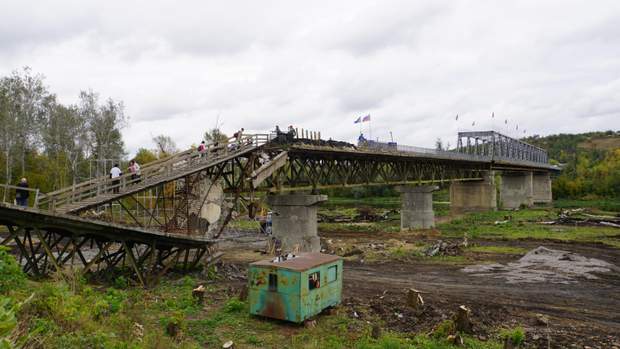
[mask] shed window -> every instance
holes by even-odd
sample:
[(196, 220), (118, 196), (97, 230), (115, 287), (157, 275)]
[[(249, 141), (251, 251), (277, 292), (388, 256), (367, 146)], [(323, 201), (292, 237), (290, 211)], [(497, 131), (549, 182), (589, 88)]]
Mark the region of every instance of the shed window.
[(328, 269), (327, 282), (329, 283), (333, 282), (337, 280), (337, 265), (335, 265), (328, 267)]
[(314, 272), (309, 275), (309, 290), (314, 290), (312, 289), (320, 288), (320, 272)]
[(269, 279), (268, 290), (271, 291), (277, 291), (277, 274), (269, 274)]

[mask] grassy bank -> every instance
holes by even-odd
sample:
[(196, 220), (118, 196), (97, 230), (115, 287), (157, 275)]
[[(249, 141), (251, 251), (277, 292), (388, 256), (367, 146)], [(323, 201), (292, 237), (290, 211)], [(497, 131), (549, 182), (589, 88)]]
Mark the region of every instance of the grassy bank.
[[(0, 319), (0, 334), (7, 334), (3, 348), (19, 347), (34, 348), (220, 348), (223, 343), (232, 340), (237, 348), (341, 348), (376, 349), (401, 348), (427, 348), (446, 349), (453, 348), (445, 338), (428, 336), (424, 334), (385, 332), (376, 339), (371, 336), (371, 326), (368, 322), (352, 318), (344, 307), (337, 307), (331, 314), (317, 317), (315, 327), (308, 327), (256, 317), (249, 315), (247, 302), (241, 301), (219, 282), (208, 285), (205, 304), (198, 304), (191, 296), (192, 289), (197, 285), (209, 282), (193, 276), (166, 279), (153, 289), (146, 290), (139, 287), (116, 288), (109, 285), (92, 285), (79, 278), (68, 279), (66, 274), (58, 279), (39, 282), (23, 280), (13, 289), (4, 291), (0, 299), (4, 301)], [(495, 349), (501, 347), (497, 341), (482, 342), (470, 337), (465, 337), (465, 348)]]

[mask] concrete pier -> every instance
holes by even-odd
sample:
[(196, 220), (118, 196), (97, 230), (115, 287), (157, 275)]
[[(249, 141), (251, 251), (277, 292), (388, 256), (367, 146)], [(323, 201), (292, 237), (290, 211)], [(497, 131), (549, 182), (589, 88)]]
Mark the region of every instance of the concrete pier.
[(491, 171), (483, 173), (483, 179), (479, 181), (452, 182), (450, 188), (450, 208), (452, 213), (456, 213), (494, 211), (497, 210), (497, 199), (495, 181), (495, 173)]
[(550, 174), (549, 172), (534, 172), (533, 175), (533, 204), (548, 204), (552, 203), (552, 184)]
[(289, 194), (268, 196), (267, 201), (272, 209), (272, 228), (273, 236), (282, 242), (282, 252), (291, 252), (297, 248), (301, 251), (306, 252), (320, 252), (320, 240), (318, 236), (317, 223), (317, 218), (318, 204), (327, 200), (327, 195)]
[(395, 189), (401, 193), (401, 230), (412, 229), (428, 229), (433, 228), (435, 224), (434, 217), (432, 192), (439, 189), (437, 186), (429, 185), (424, 185), (420, 186), (397, 186)]
[(500, 203), (502, 208), (507, 209), (515, 209), (522, 206), (529, 207), (533, 206), (533, 176), (532, 172), (511, 172), (507, 171), (501, 173), (500, 198)]

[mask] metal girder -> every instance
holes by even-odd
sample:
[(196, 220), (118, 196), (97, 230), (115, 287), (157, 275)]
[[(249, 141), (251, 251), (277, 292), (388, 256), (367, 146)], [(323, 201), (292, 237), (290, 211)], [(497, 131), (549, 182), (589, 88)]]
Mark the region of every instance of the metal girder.
[(478, 171), (488, 170), (488, 165), (480, 164), (470, 164), (466, 166), (438, 161), (415, 161), (383, 157), (374, 158), (360, 157), (330, 157), (318, 154), (288, 151), (288, 162), (266, 180), (259, 190), (276, 190), (280, 187), (284, 186), (292, 188), (311, 188), (316, 189), (333, 187), (337, 186), (386, 185), (421, 182), (438, 182), (450, 179), (466, 179), (476, 177)]
[(458, 132), (457, 151), (459, 153), (488, 157), (492, 160), (497, 159), (507, 161), (526, 161), (536, 163), (546, 164), (548, 160), (547, 152), (543, 149), (514, 138), (509, 137), (494, 131), (477, 131), (473, 132)]

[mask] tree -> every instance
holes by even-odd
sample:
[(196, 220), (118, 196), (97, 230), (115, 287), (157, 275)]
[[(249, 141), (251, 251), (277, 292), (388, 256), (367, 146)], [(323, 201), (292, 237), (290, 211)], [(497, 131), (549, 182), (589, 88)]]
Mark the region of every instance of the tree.
[[(81, 116), (85, 119), (88, 131), (90, 155), (100, 163), (104, 163), (104, 160), (111, 159), (115, 160), (121, 158), (124, 154), (124, 144), (120, 130), (125, 127), (127, 119), (124, 113), (124, 107), (122, 102), (115, 102), (110, 98), (104, 104), (100, 106), (98, 101), (99, 95), (90, 90), (87, 92), (83, 90), (80, 94), (80, 102), (79, 109)], [(106, 169), (100, 169), (98, 175), (103, 175)]]
[(52, 97), (43, 84), (43, 76), (39, 74), (32, 74), (30, 68), (26, 67), (21, 72), (13, 71), (10, 76), (0, 79), (0, 120), (2, 124), (0, 132), (0, 145), (4, 154), (5, 166), (5, 179), (8, 184), (12, 179), (13, 159), (18, 158), (22, 176), (25, 172), (25, 160), (26, 152), (30, 150), (36, 150), (36, 144), (38, 140), (38, 132), (37, 128), (46, 109), (46, 105)]
[(154, 161), (158, 159), (157, 155), (152, 151), (144, 148), (140, 148), (136, 154), (137, 155), (133, 158), (137, 163), (141, 165), (144, 164)]
[[(65, 167), (70, 171), (71, 177), (71, 183), (76, 184), (78, 177), (78, 165), (79, 161), (85, 158), (86, 150), (88, 143), (88, 132), (87, 121), (82, 113), (80, 113), (78, 107), (73, 105), (64, 106), (55, 102), (50, 107), (50, 111), (46, 115), (45, 126), (42, 127), (41, 134), (44, 151), (50, 160), (54, 159), (56, 163), (56, 167)], [(61, 187), (65, 185), (61, 178), (59, 185)], [(65, 164), (61, 164), (62, 160)]]
[(163, 135), (158, 135), (152, 139), (156, 146), (160, 158), (173, 154), (178, 152), (175, 142), (173, 141), (171, 137)]
[(220, 129), (216, 127), (205, 132), (204, 138), (207, 143), (212, 143), (225, 142), (227, 141), (229, 137), (223, 133), (222, 133)]

